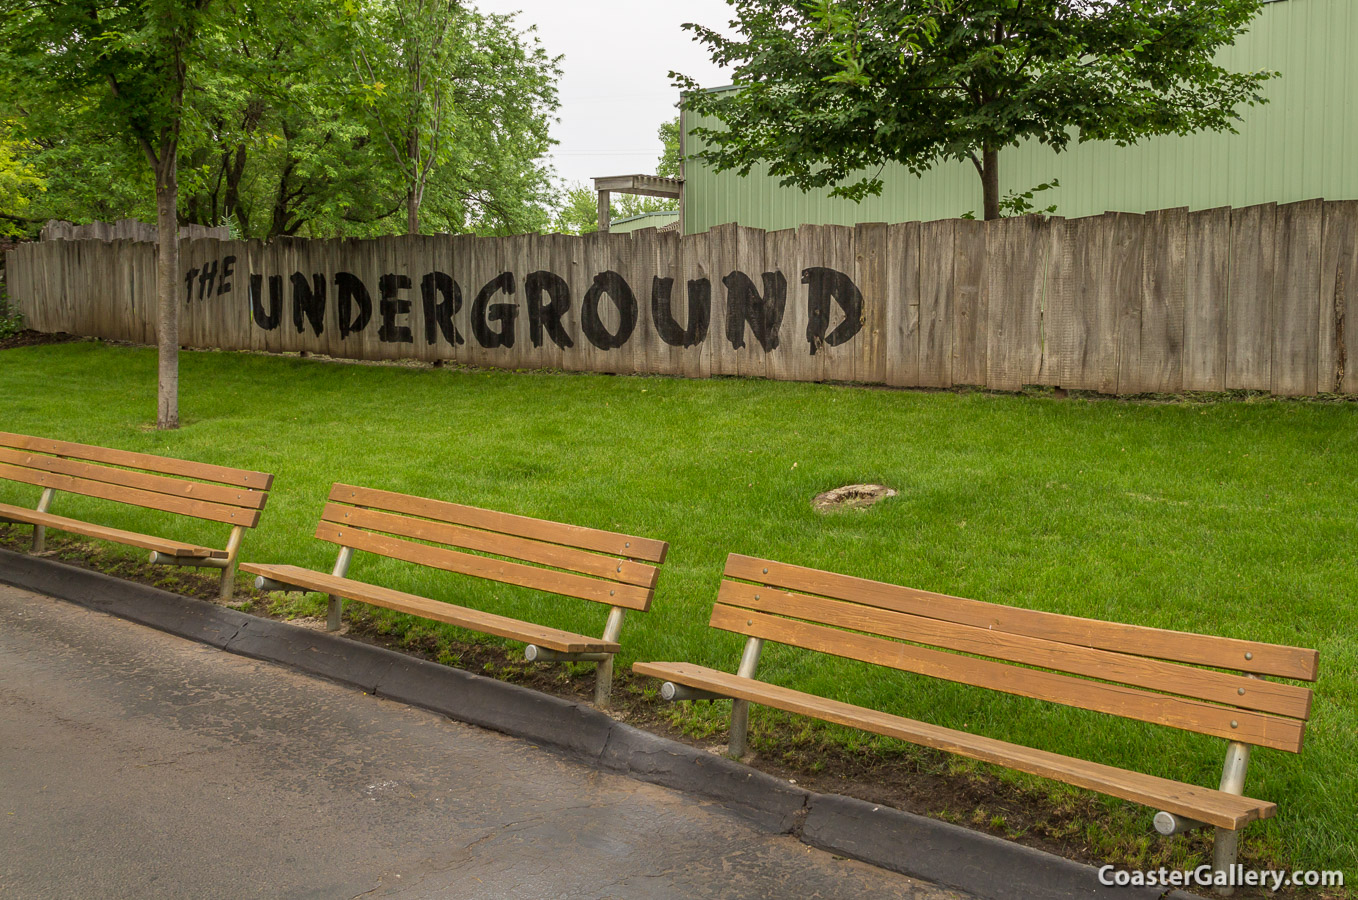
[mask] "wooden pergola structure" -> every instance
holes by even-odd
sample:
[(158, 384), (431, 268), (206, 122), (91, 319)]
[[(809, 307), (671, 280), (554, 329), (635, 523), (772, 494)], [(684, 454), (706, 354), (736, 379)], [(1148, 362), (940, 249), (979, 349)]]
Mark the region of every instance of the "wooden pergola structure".
[(612, 193), (618, 193), (671, 198), (678, 199), (680, 210), (680, 228), (682, 232), (683, 212), (683, 178), (677, 178), (638, 174), (632, 175), (597, 177), (593, 179), (595, 189), (598, 194), (598, 230), (605, 233), (609, 231), (610, 221), (610, 199)]

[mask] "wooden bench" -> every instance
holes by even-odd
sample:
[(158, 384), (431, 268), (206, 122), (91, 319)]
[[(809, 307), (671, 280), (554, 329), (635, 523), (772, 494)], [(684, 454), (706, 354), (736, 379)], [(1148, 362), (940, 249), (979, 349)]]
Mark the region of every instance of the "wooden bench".
[[(220, 595), (223, 600), (232, 597), (237, 560), (244, 530), (256, 526), (273, 480), (273, 475), (172, 458), (0, 432), (0, 478), (43, 488), (35, 509), (0, 503), (0, 520), (33, 526), (33, 551), (43, 552), (48, 528), (151, 550), (151, 563), (221, 569)], [(106, 526), (50, 512), (56, 492), (68, 492), (232, 525), (224, 550)]]
[[(1039, 775), (1156, 808), (1155, 828), (1166, 835), (1208, 825), (1216, 826), (1215, 868), (1226, 871), (1235, 860), (1238, 831), (1249, 822), (1274, 815), (1276, 804), (1242, 796), (1252, 746), (1299, 753), (1313, 695), (1307, 687), (1263, 680), (1267, 675), (1314, 682), (1319, 659), (1314, 650), (1128, 625), (980, 602), (733, 554), (729, 556), (710, 626), (748, 636), (736, 674), (682, 662), (636, 663), (634, 672), (666, 680), (660, 694), (667, 700), (733, 698), (730, 750), (737, 758), (745, 753), (749, 702), (758, 703)], [(1201, 787), (996, 740), (758, 681), (754, 675), (765, 640), (920, 674), (1220, 737), (1229, 742), (1219, 790)]]
[[(256, 586), (264, 590), (309, 591), (329, 594), (328, 629), (340, 628), (343, 599), (370, 604), (480, 632), (527, 643), (526, 659), (545, 661), (591, 661), (597, 663), (595, 702), (607, 706), (611, 691), (613, 663), (626, 610), (648, 611), (653, 598), (658, 570), (667, 553), (668, 543), (392, 492), (335, 483), (314, 536), (341, 547), (331, 575), (291, 565), (242, 564), (242, 570), (258, 575)], [(601, 603), (610, 607), (602, 638), (573, 633), (375, 585), (346, 577), (356, 550), (434, 568)]]

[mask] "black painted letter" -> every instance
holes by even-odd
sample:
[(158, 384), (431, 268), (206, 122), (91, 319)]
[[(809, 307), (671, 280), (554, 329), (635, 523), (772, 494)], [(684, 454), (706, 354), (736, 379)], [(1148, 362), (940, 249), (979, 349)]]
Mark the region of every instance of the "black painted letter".
[[(534, 347), (542, 347), (544, 340), (543, 334), (544, 328), (555, 344), (562, 348), (571, 348), (574, 343), (560, 321), (569, 309), (571, 301), (569, 286), (563, 278), (551, 272), (539, 270), (529, 274), (524, 282), (530, 330), (530, 338)], [(549, 302), (541, 302), (544, 294), (550, 298)]]
[(249, 293), (253, 319), (258, 326), (267, 331), (272, 331), (279, 327), (281, 321), (283, 301), (283, 280), (281, 275), (270, 275), (269, 280), (269, 311), (264, 309), (261, 293), (263, 276), (259, 274), (251, 274), (249, 280)]
[[(336, 309), (339, 330), (341, 339), (347, 338), (348, 334), (361, 332), (371, 320), (372, 312), (372, 301), (368, 291), (360, 278), (348, 272), (336, 272), (335, 279), (337, 292)], [(353, 306), (356, 302), (358, 307), (358, 316), (353, 316)]]
[(397, 292), (410, 289), (412, 285), (410, 277), (404, 274), (385, 274), (380, 277), (379, 282), (381, 295), (380, 306), (382, 322), (378, 335), (380, 341), (394, 343), (414, 343), (413, 334), (409, 325), (398, 325), (395, 317), (409, 314), (411, 307), (411, 301), (399, 296)]
[[(439, 331), (448, 343), (455, 345), (463, 345), (464, 339), (455, 326), (453, 315), (460, 311), (463, 302), (460, 287), (447, 273), (436, 271), (424, 275), (421, 286), (425, 325), (426, 340), (429, 345), (435, 345)], [(442, 302), (437, 299), (440, 293), (444, 298)]]
[(745, 347), (744, 334), (746, 322), (765, 353), (771, 352), (779, 346), (779, 332), (786, 304), (786, 280), (781, 271), (763, 272), (764, 293), (761, 297), (750, 278), (743, 272), (733, 271), (722, 280), (727, 289), (727, 309), (726, 332), (729, 341), (734, 349)]
[(655, 276), (653, 280), (652, 295), (652, 311), (654, 324), (662, 341), (668, 345), (687, 348), (703, 343), (709, 327), (711, 311), (711, 282), (705, 278), (688, 281), (688, 328), (681, 327), (673, 315), (671, 300), (674, 279)]
[(293, 319), (296, 329), (299, 334), (305, 331), (304, 318), (310, 321), (314, 334), (318, 336), (324, 332), (324, 314), (326, 302), (326, 281), (323, 274), (314, 274), (313, 279), (314, 288), (308, 285), (306, 277), (300, 273), (294, 273), (291, 278), (293, 290)]
[(216, 283), (218, 268), (218, 260), (213, 260), (209, 266), (204, 266), (200, 272), (199, 281), (199, 301), (203, 300), (212, 293)]
[[(583, 299), (581, 311), (581, 329), (592, 345), (603, 350), (615, 349), (625, 344), (630, 337), (638, 321), (638, 305), (631, 288), (619, 273), (610, 270), (596, 275), (593, 283)], [(611, 298), (619, 312), (620, 320), (617, 333), (610, 333), (605, 326), (599, 312), (600, 299), (606, 294)]]
[[(474, 337), (484, 348), (513, 347), (515, 338), (514, 327), (519, 310), (517, 305), (505, 303), (490, 304), (490, 299), (499, 291), (512, 295), (517, 290), (512, 272), (504, 272), (494, 278), (481, 289), (474, 300), (471, 312), (471, 324)], [(491, 330), (489, 322), (499, 322), (502, 326), (498, 332)]]
[[(836, 346), (851, 340), (862, 329), (864, 322), (862, 293), (848, 275), (833, 269), (821, 267), (811, 267), (802, 271), (802, 283), (809, 285), (807, 339), (810, 345), (810, 351), (813, 356), (821, 345)], [(830, 334), (826, 334), (831, 314), (830, 302), (832, 298), (844, 311), (844, 319)]]
[(232, 290), (232, 283), (228, 280), (234, 275), (234, 268), (237, 258), (235, 255), (225, 256), (222, 262), (221, 280), (216, 293), (219, 296), (228, 293)]

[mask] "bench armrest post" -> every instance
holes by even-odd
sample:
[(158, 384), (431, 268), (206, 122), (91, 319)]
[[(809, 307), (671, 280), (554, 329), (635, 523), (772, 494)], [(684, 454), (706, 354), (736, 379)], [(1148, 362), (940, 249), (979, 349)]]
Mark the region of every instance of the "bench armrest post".
[[(609, 654), (606, 658), (597, 663), (594, 701), (597, 707), (606, 708), (610, 705), (614, 663), (613, 655)], [(602, 637), (604, 641), (617, 642), (620, 636), (626, 608), (614, 606), (610, 608)]]
[[(330, 594), (328, 598), (327, 621), (327, 631), (338, 631), (341, 626), (343, 599), (336, 595)], [(341, 546), (332, 574), (337, 577), (345, 577), (353, 557), (354, 549), (348, 546)]]
[[(1242, 742), (1231, 741), (1228, 746), (1219, 789), (1230, 794), (1242, 795), (1251, 753), (1251, 746)], [(1230, 872), (1237, 861), (1239, 831), (1219, 827), (1215, 828), (1213, 867), (1216, 872)], [(1234, 892), (1234, 886), (1219, 886), (1215, 891), (1222, 896), (1231, 896)]]
[(219, 597), (221, 601), (228, 602), (233, 598), (238, 557), (244, 533), (244, 526), (237, 525), (232, 528), (225, 550), (227, 554), (224, 562), (219, 589)]
[[(1219, 791), (1242, 796), (1251, 754), (1251, 745), (1232, 740), (1228, 744)], [(1237, 859), (1239, 831), (1219, 827), (1215, 830), (1213, 867), (1216, 872), (1230, 872)], [(1234, 892), (1234, 886), (1216, 887), (1216, 892), (1223, 896), (1231, 896)], [(1256, 675), (1247, 673), (1248, 678), (1261, 678)]]
[[(45, 537), (46, 527), (41, 525), (33, 525), (32, 552), (38, 553), (45, 551)], [(35, 510), (40, 513), (48, 513), (55, 491), (53, 487), (44, 488)]]
[[(740, 699), (733, 700), (729, 745), (729, 755), (737, 759), (742, 758), (747, 752), (749, 701)], [(763, 639), (751, 637), (746, 642), (736, 675), (743, 678), (753, 678), (758, 665), (763, 645)]]

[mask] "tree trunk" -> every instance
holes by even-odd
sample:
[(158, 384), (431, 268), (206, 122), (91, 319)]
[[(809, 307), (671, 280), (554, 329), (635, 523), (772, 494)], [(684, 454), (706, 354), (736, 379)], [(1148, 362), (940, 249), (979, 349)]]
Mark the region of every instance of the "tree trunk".
[(992, 149), (984, 149), (982, 159), (982, 170), (981, 175), (983, 186), (984, 219), (988, 221), (1001, 218), (999, 184), (999, 167), (998, 150)]
[[(411, 168), (411, 180), (407, 197), (408, 235), (419, 235), (419, 208), (422, 197), (419, 131), (419, 119), (416, 115), (412, 120), (410, 130), (407, 136), (407, 150)], [(419, 87), (417, 81), (417, 92)]]
[(175, 429), (179, 427), (178, 398), (179, 309), (178, 296), (179, 277), (177, 203), (177, 146), (162, 153), (156, 168), (157, 221), (159, 246), (157, 280), (158, 313), (157, 319), (158, 373), (157, 409), (157, 429)]

